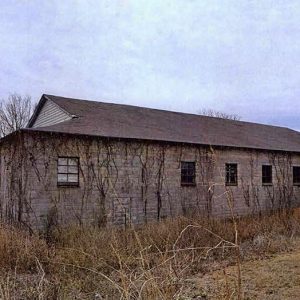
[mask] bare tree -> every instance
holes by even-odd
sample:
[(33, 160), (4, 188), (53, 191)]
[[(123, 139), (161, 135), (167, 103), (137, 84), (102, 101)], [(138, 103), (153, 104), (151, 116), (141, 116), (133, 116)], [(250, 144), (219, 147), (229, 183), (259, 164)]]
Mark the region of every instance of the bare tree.
[(10, 133), (26, 126), (33, 111), (34, 106), (33, 105), (30, 96), (22, 96), (16, 93), (14, 93), (9, 95), (7, 99), (2, 99), (0, 103), (0, 134), (2, 137)]
[(202, 110), (198, 111), (198, 114), (206, 116), (215, 117), (224, 119), (237, 120), (237, 121), (241, 120), (241, 116), (240, 116), (236, 114), (229, 114), (212, 109), (200, 109)]

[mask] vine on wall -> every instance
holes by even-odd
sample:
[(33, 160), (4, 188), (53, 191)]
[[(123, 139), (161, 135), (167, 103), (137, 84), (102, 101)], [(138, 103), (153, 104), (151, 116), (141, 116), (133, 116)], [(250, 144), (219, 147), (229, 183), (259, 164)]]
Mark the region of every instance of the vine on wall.
[[(211, 147), (180, 145), (172, 145), (164, 143), (136, 142), (124, 142), (115, 140), (40, 134), (31, 135), (22, 133), (15, 135), (1, 145), (1, 199), (0, 204), (1, 218), (12, 223), (16, 222), (31, 227), (42, 223), (41, 218), (48, 224), (57, 224), (75, 221), (81, 225), (92, 222), (96, 226), (105, 226), (108, 222), (126, 225), (133, 223), (144, 223), (154, 219), (159, 220), (167, 216), (174, 216), (178, 214), (204, 213), (209, 217), (215, 213), (214, 200), (224, 192), (224, 182), (215, 182), (219, 168), (224, 167), (218, 162), (223, 150), (214, 151)], [(291, 206), (296, 196), (294, 192), (291, 177), (292, 157), (289, 153), (270, 152), (267, 156), (270, 164), (274, 165), (274, 185), (267, 188), (260, 185), (260, 154), (255, 150), (247, 152), (248, 161), (243, 166), (247, 172), (240, 177), (241, 185), (239, 189), (245, 210), (261, 213), (264, 209), (287, 208)], [(57, 160), (58, 156), (78, 156), (80, 160), (80, 188), (57, 188)], [(187, 188), (180, 185), (180, 165), (182, 160), (194, 160), (196, 165), (196, 186)], [(50, 215), (53, 211), (58, 213)]]

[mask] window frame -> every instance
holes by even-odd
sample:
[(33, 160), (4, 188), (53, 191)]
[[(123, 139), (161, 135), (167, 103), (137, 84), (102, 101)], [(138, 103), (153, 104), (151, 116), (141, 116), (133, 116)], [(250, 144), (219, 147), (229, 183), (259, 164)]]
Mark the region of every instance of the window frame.
[[(59, 156), (57, 159), (57, 186), (60, 187), (79, 187), (79, 172), (80, 158), (75, 156)], [(70, 159), (77, 160), (77, 173), (73, 173), (67, 172), (68, 173), (63, 172), (59, 172), (59, 167), (65, 166), (66, 167), (70, 167), (69, 162), (67, 162), (67, 165), (60, 165), (59, 163), (59, 159)], [(77, 182), (70, 182), (66, 181), (66, 182), (59, 181), (59, 176), (60, 174), (67, 175), (67, 181), (69, 175), (77, 175)]]
[[(262, 171), (261, 175), (262, 185), (265, 186), (272, 186), (273, 184), (273, 166), (269, 164), (263, 164), (261, 170)], [(270, 171), (269, 177), (265, 175), (264, 174), (264, 168), (270, 168), (271, 173)], [(268, 178), (271, 180), (269, 181), (264, 181), (264, 178)]]
[[(194, 161), (181, 161), (180, 165), (181, 173), (181, 186), (196, 186), (196, 162)], [(189, 171), (189, 168), (183, 168), (183, 165), (186, 164), (188, 165), (191, 164), (193, 165), (192, 171), (193, 169), (193, 174), (191, 175), (187, 174), (183, 174), (184, 169), (185, 170)], [(183, 178), (192, 178), (192, 180), (190, 181), (183, 181)]]
[(299, 169), (300, 172), (300, 166), (296, 165), (297, 166), (292, 166), (292, 176), (293, 186), (300, 186), (300, 174), (299, 177), (299, 181), (295, 182), (295, 175), (294, 171), (296, 168)]
[[(225, 163), (225, 186), (238, 186), (238, 163)], [(232, 182), (228, 181), (228, 175), (230, 166), (234, 166), (235, 168), (235, 182)]]

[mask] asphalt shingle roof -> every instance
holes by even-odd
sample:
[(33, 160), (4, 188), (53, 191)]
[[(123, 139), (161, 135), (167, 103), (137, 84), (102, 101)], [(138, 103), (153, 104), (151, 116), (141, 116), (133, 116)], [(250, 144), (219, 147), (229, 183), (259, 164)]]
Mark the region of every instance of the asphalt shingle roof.
[(300, 133), (287, 128), (240, 121), (236, 121), (199, 115), (145, 108), (141, 107), (83, 100), (61, 97), (50, 95), (43, 95), (47, 98), (50, 99), (66, 111), (72, 115), (78, 116), (70, 120), (46, 127), (34, 128), (30, 128), (27, 130), (41, 131), (94, 136), (133, 139), (138, 139), (173, 142), (197, 144), (217, 146), (224, 146), (273, 150), (278, 150), (300, 152)]

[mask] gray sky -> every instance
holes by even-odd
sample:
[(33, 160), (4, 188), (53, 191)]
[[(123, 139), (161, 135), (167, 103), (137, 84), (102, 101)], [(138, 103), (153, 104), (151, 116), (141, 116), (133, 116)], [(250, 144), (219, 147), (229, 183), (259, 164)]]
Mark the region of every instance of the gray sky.
[(196, 112), (202, 108), (211, 108), (241, 115), (244, 120), (280, 125), (300, 129), (300, 0), (293, 0), (221, 0), (114, 0), (101, 1), (21, 0), (0, 0), (0, 98), (6, 98), (10, 91), (30, 95), (37, 101), (43, 93), (129, 104), (188, 112)]

